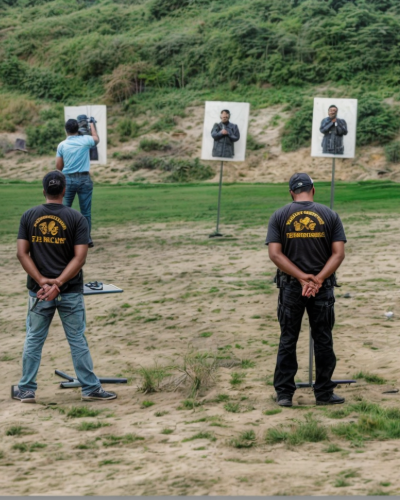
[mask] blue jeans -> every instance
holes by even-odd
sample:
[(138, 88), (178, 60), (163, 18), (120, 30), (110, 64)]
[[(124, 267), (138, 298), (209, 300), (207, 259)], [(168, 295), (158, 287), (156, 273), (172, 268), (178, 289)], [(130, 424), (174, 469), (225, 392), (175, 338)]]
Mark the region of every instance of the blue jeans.
[[(71, 207), (77, 193), (78, 197), (81, 214), (86, 218), (89, 225), (89, 236), (91, 232), (91, 210), (93, 187), (93, 183), (89, 174), (79, 173), (72, 174), (66, 174), (66, 190), (64, 198), (64, 205)], [(91, 242), (91, 237), (88, 238)]]
[(18, 385), (20, 390), (31, 390), (36, 391), (37, 387), (36, 378), (40, 364), (43, 346), (48, 334), (50, 325), (57, 308), (71, 350), (72, 358), (76, 375), (82, 386), (82, 394), (87, 395), (102, 386), (100, 381), (93, 371), (93, 364), (88, 345), (84, 334), (86, 325), (85, 309), (83, 295), (79, 293), (60, 294), (55, 300), (38, 302), (33, 311), (31, 309), (36, 299), (36, 294), (29, 292), (29, 306), (26, 324), (26, 338), (22, 357), (23, 364), (22, 377)]

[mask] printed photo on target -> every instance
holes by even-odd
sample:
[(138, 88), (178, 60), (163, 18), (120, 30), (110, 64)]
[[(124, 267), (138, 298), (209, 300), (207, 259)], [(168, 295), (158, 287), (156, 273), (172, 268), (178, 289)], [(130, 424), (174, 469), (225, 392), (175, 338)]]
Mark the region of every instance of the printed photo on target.
[(312, 130), (311, 156), (318, 157), (323, 157), (354, 158), (355, 154), (357, 116), (357, 99), (314, 98), (314, 104)]
[(231, 161), (245, 161), (247, 133), (250, 107), (249, 103), (228, 102), (220, 101), (206, 101), (203, 130), (203, 135), (201, 159), (206, 160)]
[(77, 119), (79, 126), (79, 134), (84, 135), (91, 135), (89, 121), (92, 116), (95, 120), (95, 125), (100, 141), (99, 143), (90, 150), (90, 163), (105, 165), (107, 164), (107, 107), (104, 105), (83, 105), (81, 106), (72, 106), (64, 107), (64, 114), (65, 122), (69, 119)]

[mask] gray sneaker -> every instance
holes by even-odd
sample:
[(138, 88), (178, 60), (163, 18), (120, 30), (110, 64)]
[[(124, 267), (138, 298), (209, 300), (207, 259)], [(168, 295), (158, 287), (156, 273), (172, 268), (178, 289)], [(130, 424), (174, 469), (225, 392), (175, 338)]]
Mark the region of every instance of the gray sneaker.
[(112, 392), (108, 392), (106, 391), (101, 387), (87, 395), (82, 395), (82, 400), (110, 400), (115, 399), (117, 398), (117, 394)]
[(18, 390), (18, 391), (14, 393), (13, 398), (21, 401), (21, 403), (36, 403), (35, 394), (35, 392), (31, 390), (27, 390), (23, 391), (24, 390)]

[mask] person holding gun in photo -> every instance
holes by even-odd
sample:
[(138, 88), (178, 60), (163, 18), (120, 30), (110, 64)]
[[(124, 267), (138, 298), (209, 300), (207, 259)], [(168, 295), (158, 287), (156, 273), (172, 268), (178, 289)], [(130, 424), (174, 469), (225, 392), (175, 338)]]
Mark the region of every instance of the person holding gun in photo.
[(65, 127), (67, 138), (58, 145), (56, 157), (56, 168), (65, 174), (67, 182), (64, 203), (67, 207), (71, 207), (76, 194), (78, 195), (80, 210), (82, 214), (87, 220), (89, 227), (89, 248), (95, 247), (91, 237), (91, 209), (93, 189), (93, 183), (89, 173), (90, 169), (90, 149), (99, 144), (99, 138), (95, 126), (96, 120), (92, 117), (89, 119), (91, 135), (82, 135), (79, 131), (79, 125), (78, 121), (74, 119), (70, 119), (66, 122)]

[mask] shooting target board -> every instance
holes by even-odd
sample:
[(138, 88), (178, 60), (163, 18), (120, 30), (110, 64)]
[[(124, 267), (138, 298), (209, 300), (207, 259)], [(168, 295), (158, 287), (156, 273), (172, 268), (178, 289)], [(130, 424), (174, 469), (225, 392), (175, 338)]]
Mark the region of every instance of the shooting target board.
[[(205, 108), (201, 159), (206, 160), (229, 161), (240, 162), (245, 161), (247, 134), (249, 116), (250, 104), (241, 102), (211, 101), (205, 101)], [(221, 122), (221, 110), (229, 110), (230, 114), (229, 122), (238, 126), (240, 135), (240, 139), (234, 143), (234, 157), (225, 157), (213, 156), (213, 152), (214, 140), (211, 133), (215, 124)]]
[[(351, 158), (355, 157), (357, 115), (357, 99), (314, 98), (312, 130), (311, 153), (311, 157)], [(338, 123), (331, 124), (329, 118), (329, 109), (333, 107), (337, 110), (336, 120)], [(340, 129), (346, 130), (346, 135), (341, 135)], [(335, 134), (338, 130), (338, 135)]]

